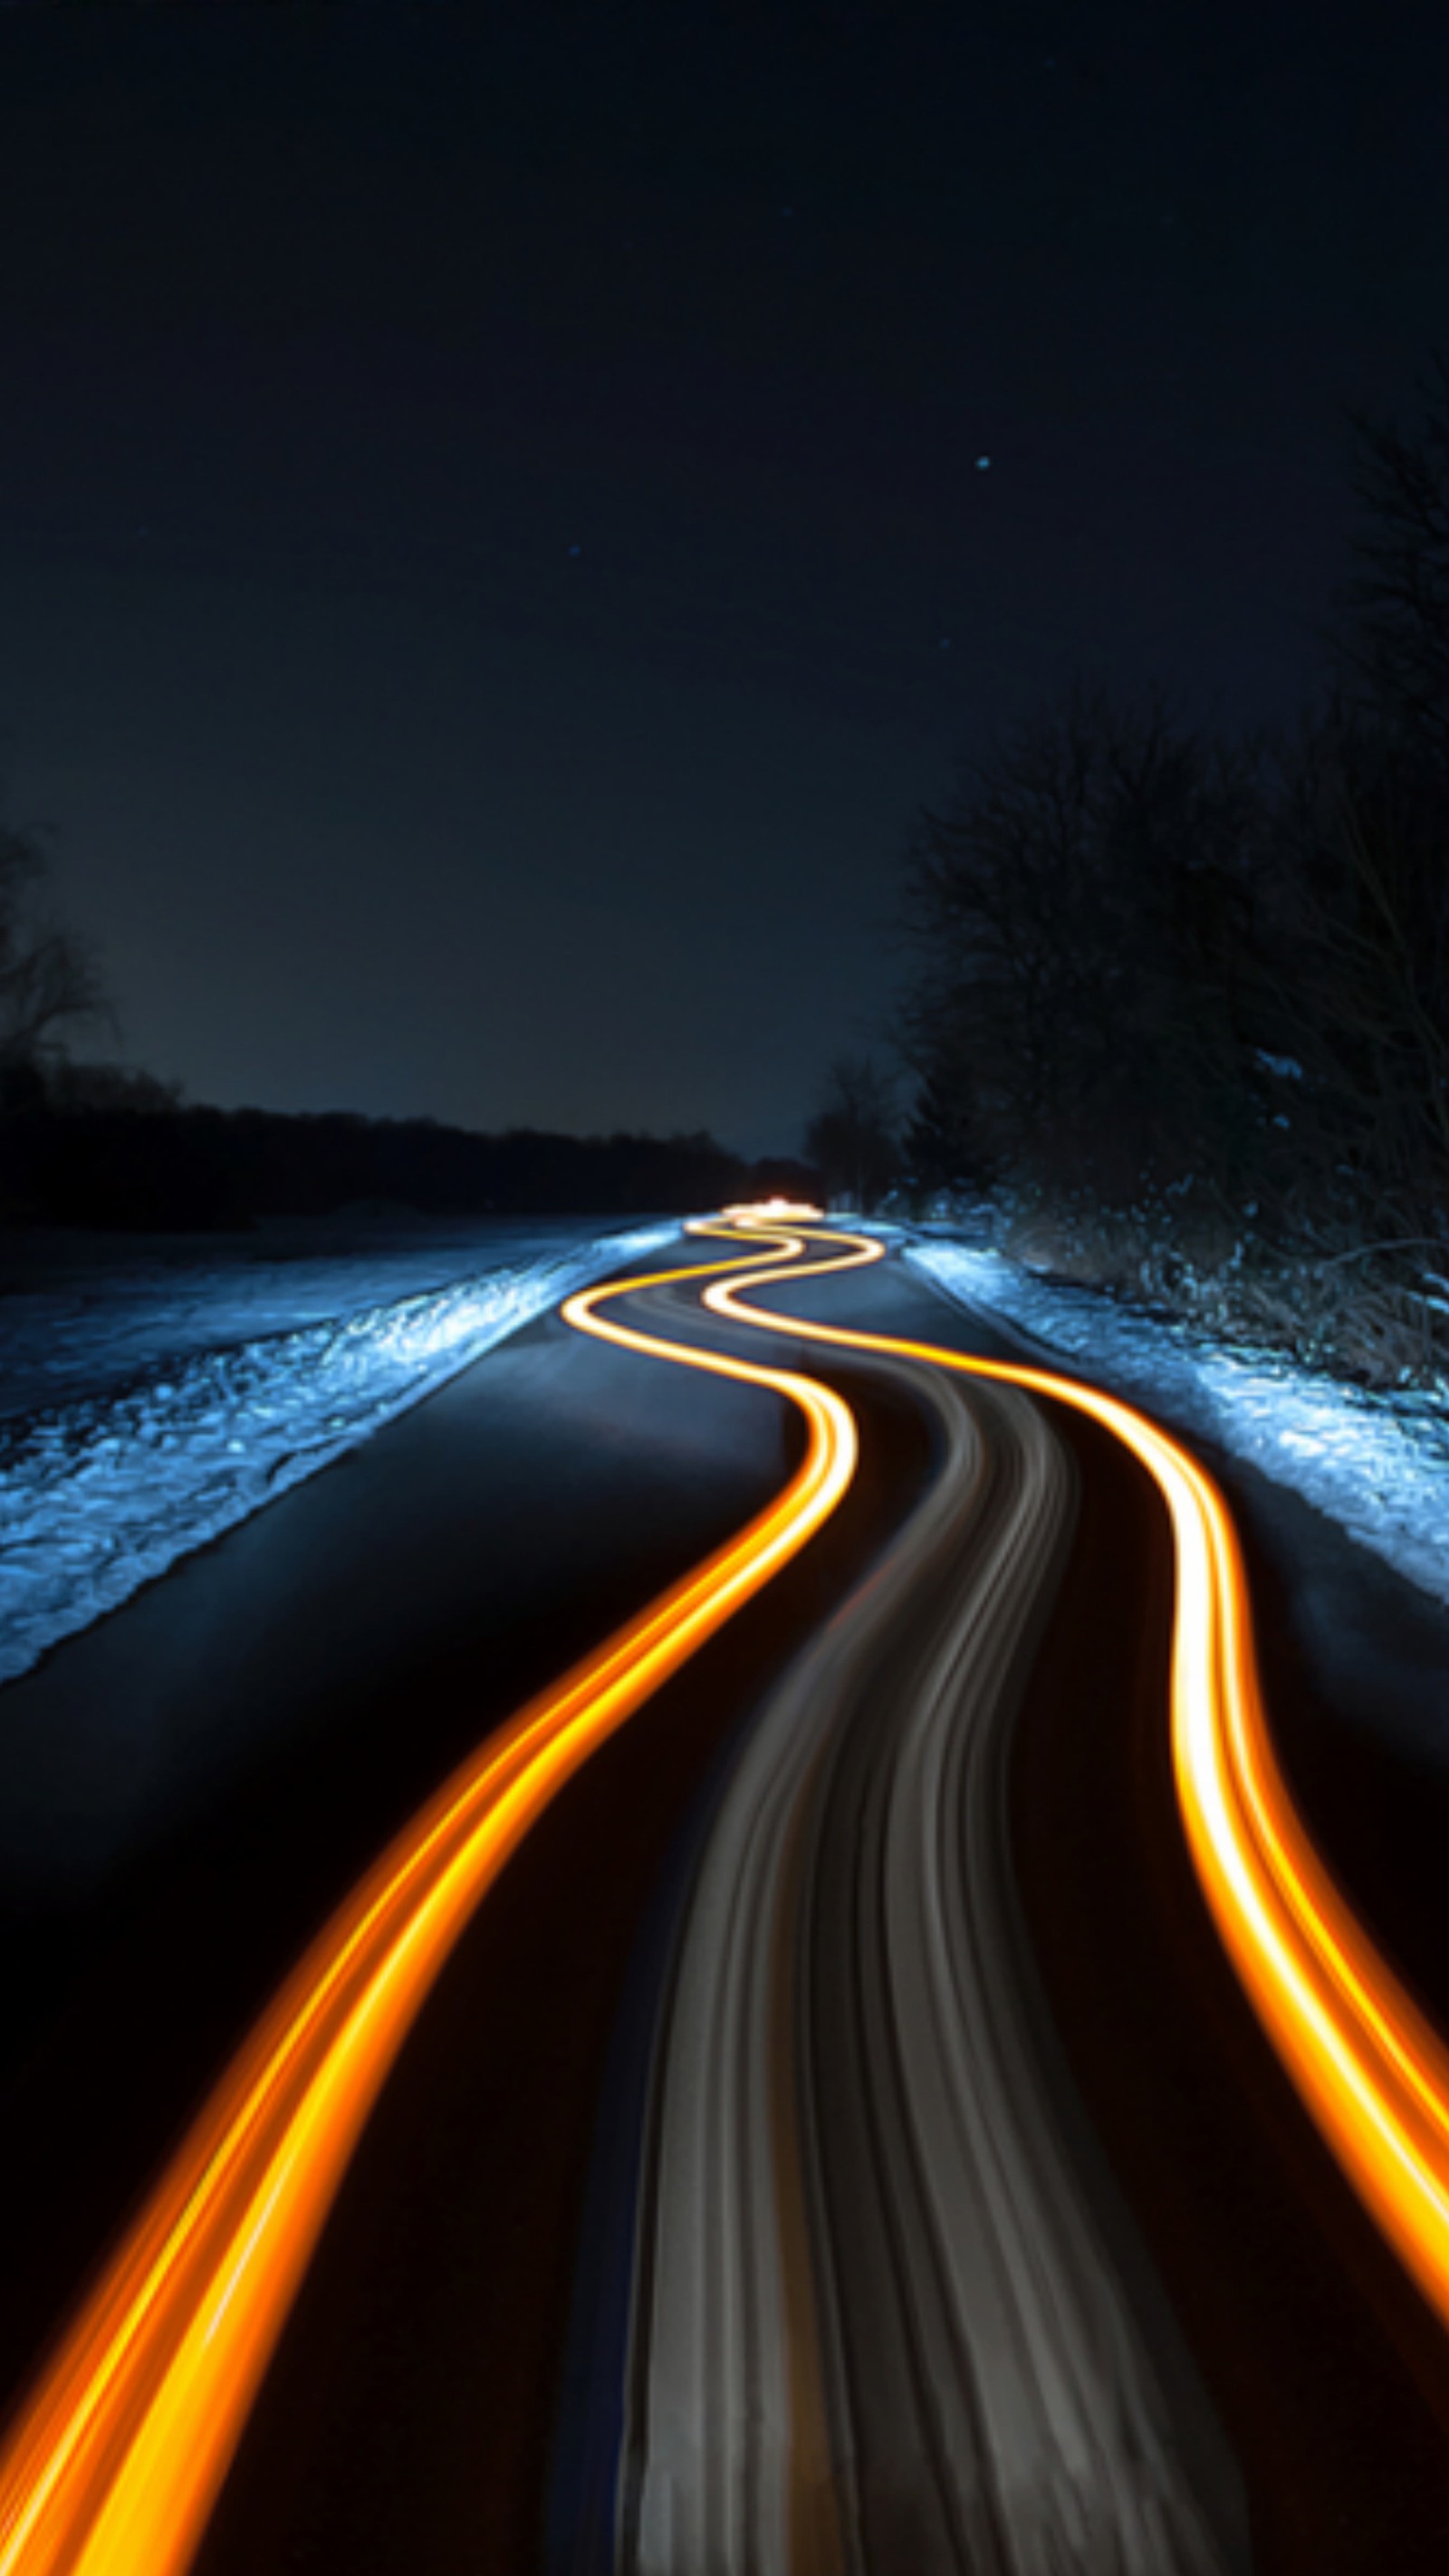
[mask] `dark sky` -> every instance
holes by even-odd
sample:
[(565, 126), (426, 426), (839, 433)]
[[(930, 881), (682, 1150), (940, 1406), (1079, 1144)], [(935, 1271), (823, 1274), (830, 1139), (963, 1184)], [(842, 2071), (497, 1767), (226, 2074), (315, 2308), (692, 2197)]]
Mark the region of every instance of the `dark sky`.
[(1229, 719), (1285, 714), (1310, 684), (1347, 526), (1345, 405), (1409, 415), (1428, 350), (1449, 343), (1449, 10), (1434, 6), (1044, 5), (560, 6), (374, 6), (0, 9), (0, 741), (10, 819), (51, 821), (71, 914), (102, 938), (130, 1053), (205, 1098), (578, 1128), (709, 1126), (749, 1150), (793, 1144), (830, 1056), (866, 1036), (889, 999), (895, 866), (914, 804), (943, 791), (954, 752), (1083, 673)]

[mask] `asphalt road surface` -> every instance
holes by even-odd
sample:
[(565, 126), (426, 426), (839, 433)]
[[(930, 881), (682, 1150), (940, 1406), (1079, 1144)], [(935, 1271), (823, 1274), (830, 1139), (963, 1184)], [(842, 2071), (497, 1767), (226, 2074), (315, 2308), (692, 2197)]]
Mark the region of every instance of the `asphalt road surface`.
[[(752, 1369), (798, 1370), (839, 1398), (860, 1456), (827, 1517), (831, 1423), (807, 1431), (782, 1395), (544, 1323), (0, 1695), (0, 1939), (6, 1971), (0, 2364), (22, 2414), (48, 2341), (138, 2221), (175, 2142), (291, 1969), (417, 1812), (485, 1748), (477, 1798), (525, 1794), (511, 1716), (815, 1473), (814, 1531), (604, 1720), (491, 1858), (449, 1821), (423, 1864), (438, 1953), (348, 2113), (335, 2179), (297, 2236), (280, 2340), (262, 2334), (230, 2473), (179, 2541), (91, 2502), (53, 2547), (11, 2475), (1, 2568), (296, 2570), (1022, 2571), (1415, 2571), (1449, 2546), (1449, 2381), (1443, 2325), (1307, 2111), (1227, 1955), (1184, 1838), (1168, 1726), (1174, 1554), (1160, 1498), (1112, 1431), (1059, 1403), (906, 1355), (784, 1338), (705, 1308), (688, 1280), (603, 1308), (631, 1331)], [(1334, 1724), (1282, 1604), (1281, 1562), (1248, 1529), (1249, 1569), (1294, 1782), (1368, 1931), (1407, 1965), (1430, 2012), (1449, 1998), (1431, 1928), (1432, 1784)], [(352, 2001), (336, 1980), (287, 2058), (260, 2181), (227, 2167), (217, 2228), (290, 2188), (297, 2122), (319, 2120), (423, 1938), (390, 1884), (372, 1914), (408, 1926)], [(1022, 1354), (890, 1262), (758, 1293), (778, 1315), (1008, 1363)], [(251, 2290), (238, 2270), (218, 2313), (233, 2323)], [(719, 1263), (724, 1246), (700, 1239), (676, 1265)], [(105, 2454), (137, 2439), (138, 2399)]]

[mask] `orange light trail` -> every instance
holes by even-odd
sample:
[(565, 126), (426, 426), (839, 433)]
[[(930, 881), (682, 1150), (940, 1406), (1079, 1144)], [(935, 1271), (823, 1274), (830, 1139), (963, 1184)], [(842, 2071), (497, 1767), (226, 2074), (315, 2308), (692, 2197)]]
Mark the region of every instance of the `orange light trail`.
[(704, 1304), (722, 1315), (812, 1342), (907, 1358), (1014, 1385), (1074, 1408), (1105, 1426), (1139, 1458), (1166, 1501), (1175, 1542), (1176, 1591), (1171, 1678), (1172, 1749), (1176, 1789), (1193, 1863), (1221, 1937), (1269, 2037), (1346, 2175), (1442, 2321), (1449, 2325), (1449, 2052), (1351, 1910), (1310, 1841), (1274, 1753), (1262, 1700), (1245, 1569), (1231, 1514), (1216, 1483), (1186, 1449), (1133, 1407), (1092, 1387), (1037, 1368), (977, 1359), (924, 1343), (817, 1324), (741, 1302), (742, 1282), (721, 1281), (704, 1291)]
[[(854, 1474), (858, 1444), (849, 1406), (811, 1379), (645, 1334), (599, 1313), (608, 1301), (740, 1266), (733, 1261), (660, 1273), (582, 1292), (563, 1309), (570, 1323), (611, 1343), (774, 1392), (798, 1408), (808, 1430), (805, 1459), (766, 1511), (486, 1741), (401, 1834), (321, 1934), (231, 2066), (55, 2356), (0, 2456), (0, 2576), (181, 2576), (198, 2543), (268, 2361), (369, 2110), (447, 1954), (510, 1854), (562, 1784), (641, 1703), (799, 1550), (839, 1503)], [(741, 1284), (756, 1284), (774, 1262), (798, 1260), (804, 1244), (778, 1229)], [(880, 1257), (876, 1242), (834, 1242), (829, 1258), (802, 1265), (805, 1274)]]
[(627, 1294), (711, 1278), (704, 1304), (733, 1321), (843, 1348), (893, 1355), (1003, 1381), (1077, 1408), (1119, 1436), (1153, 1475), (1171, 1514), (1178, 1577), (1171, 1680), (1174, 1768), (1191, 1853), (1222, 1937), (1268, 2031), (1344, 2168), (1437, 2311), (1449, 2322), (1449, 2059), (1312, 1851), (1275, 1761), (1262, 1706), (1241, 1555), (1224, 1498), (1190, 1454), (1133, 1408), (1074, 1380), (898, 1338), (823, 1326), (742, 1302), (785, 1263), (793, 1280), (880, 1258), (875, 1238), (801, 1231), (807, 1211), (771, 1204), (695, 1230), (759, 1247), (747, 1272), (733, 1259), (583, 1291), (563, 1311), (575, 1327), (642, 1354), (773, 1391), (797, 1407), (807, 1428), (806, 1458), (769, 1508), (492, 1737), (402, 1833), (324, 1930), (224, 2077), (53, 2360), (0, 2456), (0, 2576), (180, 2576), (193, 2555), (265, 2368), (367, 2115), (446, 1955), (512, 1851), (568, 1777), (713, 1632), (794, 1555), (837, 1505), (854, 1475), (857, 1436), (849, 1406), (816, 1380), (646, 1334), (599, 1311)]

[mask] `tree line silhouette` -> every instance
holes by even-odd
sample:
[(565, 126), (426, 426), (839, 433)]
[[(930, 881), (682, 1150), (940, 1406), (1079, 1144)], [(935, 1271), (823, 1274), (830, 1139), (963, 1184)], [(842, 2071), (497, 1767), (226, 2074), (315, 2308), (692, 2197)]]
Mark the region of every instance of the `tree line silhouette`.
[(385, 1203), (430, 1215), (681, 1214), (779, 1190), (798, 1195), (809, 1177), (796, 1162), (743, 1162), (704, 1133), (662, 1137), (624, 1133), (589, 1138), (522, 1129), (491, 1136), (420, 1119), (376, 1120), (346, 1113), (298, 1115), (180, 1105), (65, 1099), (0, 1114), (0, 1211), (8, 1221), (173, 1231), (244, 1227), (261, 1217), (317, 1215), (360, 1204)]
[(954, 798), (922, 816), (906, 862), (902, 922), (906, 969), (893, 1038), (913, 1089), (911, 1110), (895, 1141), (895, 1188), (918, 1210), (942, 1193), (993, 1203), (1007, 1242), (1047, 1266), (1211, 1310), (1375, 1378), (1449, 1359), (1449, 365), (1438, 360), (1414, 432), (1356, 421), (1354, 485), (1361, 516), (1353, 573), (1338, 602), (1327, 694), (1295, 727), (1229, 738), (1184, 724), (1160, 698), (1129, 706), (1082, 685), (961, 767)]
[(79, 1033), (115, 1025), (94, 949), (47, 906), (47, 848), (36, 833), (0, 824), (0, 1222), (165, 1230), (242, 1228), (262, 1217), (326, 1214), (353, 1205), (383, 1203), (433, 1215), (675, 1214), (774, 1193), (806, 1195), (817, 1177), (797, 1159), (748, 1162), (705, 1134), (580, 1136), (527, 1129), (485, 1135), (426, 1119), (373, 1119), (346, 1112), (298, 1115), (186, 1105), (177, 1088), (137, 1068), (75, 1060), (71, 1052)]

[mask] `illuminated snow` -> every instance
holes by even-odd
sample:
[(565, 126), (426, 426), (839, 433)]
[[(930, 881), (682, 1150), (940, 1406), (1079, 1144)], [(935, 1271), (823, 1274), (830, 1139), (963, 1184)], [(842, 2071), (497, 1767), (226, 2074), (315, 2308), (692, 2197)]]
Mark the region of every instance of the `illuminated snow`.
[(1449, 1603), (1449, 1410), (1441, 1392), (1370, 1392), (1326, 1378), (1286, 1356), (1227, 1347), (1191, 1327), (1133, 1313), (1100, 1293), (1041, 1279), (996, 1252), (918, 1235), (905, 1243), (906, 1258), (962, 1303), (995, 1311), (1040, 1344), (1046, 1365), (1053, 1357), (1255, 1467), (1335, 1519), (1353, 1538), (1428, 1592)]
[[(580, 1286), (676, 1237), (673, 1224), (555, 1246), (483, 1271), (475, 1243), (471, 1274), (409, 1296), (378, 1299), (418, 1252), (304, 1263), (292, 1282), (279, 1264), (261, 1288), (222, 1264), (172, 1281), (152, 1262), (110, 1296), (96, 1291), (29, 1295), (8, 1348), (3, 1394), (10, 1419), (0, 1422), (0, 1682), (26, 1672), (46, 1649), (122, 1603), (141, 1586), (403, 1412)], [(48, 1341), (62, 1388), (83, 1380), (91, 1390), (26, 1412), (17, 1409), (20, 1353)]]

